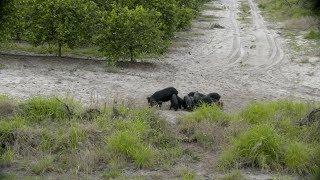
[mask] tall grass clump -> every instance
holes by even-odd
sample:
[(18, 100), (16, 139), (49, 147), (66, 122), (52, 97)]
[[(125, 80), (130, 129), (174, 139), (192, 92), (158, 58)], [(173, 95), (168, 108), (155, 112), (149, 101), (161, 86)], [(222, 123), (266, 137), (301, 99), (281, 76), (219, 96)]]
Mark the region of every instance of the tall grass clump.
[(282, 147), (283, 139), (277, 133), (273, 127), (269, 125), (258, 125), (253, 127), (246, 132), (245, 132), (238, 137), (234, 139), (229, 150), (228, 150), (222, 155), (222, 159), (220, 161), (222, 164), (222, 166), (235, 165), (235, 163), (239, 163), (238, 165), (242, 166), (246, 166), (264, 168), (276, 168), (281, 161), (283, 151)]
[(304, 114), (311, 108), (308, 104), (283, 100), (279, 100), (281, 101), (261, 102), (256, 102), (252, 103), (246, 107), (239, 113), (240, 117), (251, 124), (270, 123), (287, 119), (291, 119), (289, 120), (295, 119), (297, 120), (303, 117)]
[(218, 106), (212, 105), (203, 104), (203, 105), (195, 109), (195, 111), (186, 116), (185, 119), (187, 121), (195, 121), (197, 122), (206, 121), (214, 123), (214, 122), (227, 123), (230, 121), (230, 117), (219, 108)]
[(12, 115), (16, 109), (16, 102), (7, 96), (3, 95), (0, 95), (0, 119), (4, 117), (6, 117)]
[(291, 142), (291, 143), (287, 145), (284, 156), (284, 161), (287, 168), (294, 172), (296, 172), (300, 174), (307, 172), (310, 167), (310, 162), (312, 162), (311, 157), (311, 151), (308, 146), (308, 145), (298, 142)]
[(226, 169), (234, 167), (238, 168), (251, 167), (263, 169), (270, 169), (276, 171), (285, 171), (300, 174), (314, 174), (319, 167), (320, 160), (317, 155), (320, 152), (318, 148), (319, 140), (317, 137), (317, 122), (306, 126), (300, 126), (298, 122), (310, 112), (310, 110), (317, 107), (315, 104), (310, 104), (298, 102), (280, 100), (280, 101), (252, 103), (246, 107), (235, 116), (239, 122), (248, 123), (249, 128), (240, 130), (241, 132), (230, 138), (229, 144), (225, 146), (219, 160), (219, 165), (222, 169)]
[(54, 97), (47, 98), (43, 97), (36, 97), (26, 100), (22, 105), (21, 112), (24, 117), (29, 121), (31, 122), (38, 123), (45, 121), (61, 121), (70, 120), (74, 114), (74, 108), (73, 104), (69, 104), (66, 102), (64, 102), (58, 98)]
[(151, 149), (151, 147), (141, 141), (141, 136), (140, 138), (137, 134), (126, 131), (119, 131), (108, 138), (110, 139), (106, 140), (110, 150), (117, 154), (123, 155), (127, 158), (131, 159), (138, 167), (147, 167), (151, 165), (152, 163), (155, 152)]

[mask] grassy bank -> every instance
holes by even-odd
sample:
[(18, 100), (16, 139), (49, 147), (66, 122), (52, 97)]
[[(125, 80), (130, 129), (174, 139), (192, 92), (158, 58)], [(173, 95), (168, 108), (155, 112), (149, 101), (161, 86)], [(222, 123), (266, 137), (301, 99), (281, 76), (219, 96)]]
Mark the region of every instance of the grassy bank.
[[(192, 165), (203, 164), (209, 168), (207, 174), (228, 174), (224, 178), (245, 177), (242, 172), (253, 169), (264, 172), (291, 174), (297, 176), (309, 177), (317, 173), (320, 166), (319, 122), (302, 126), (298, 125), (299, 120), (318, 105), (295, 102), (283, 101), (256, 103), (251, 104), (239, 112), (232, 114), (228, 114), (214, 106), (203, 106), (181, 118), (177, 127), (170, 125), (156, 113), (155, 109), (150, 108), (136, 107), (131, 104), (115, 103), (109, 106), (85, 107), (80, 103), (70, 98), (42, 97), (36, 97), (21, 101), (4, 96), (0, 96), (0, 167), (11, 173), (1, 176), (15, 179), (17, 174), (24, 176), (53, 176), (57, 175), (71, 177), (86, 176), (105, 179), (127, 177), (134, 178), (128, 172), (158, 172), (157, 178), (168, 177), (172, 178), (195, 179), (202, 177), (196, 169), (191, 169)], [(149, 177), (148, 173), (144, 173), (140, 178)]]

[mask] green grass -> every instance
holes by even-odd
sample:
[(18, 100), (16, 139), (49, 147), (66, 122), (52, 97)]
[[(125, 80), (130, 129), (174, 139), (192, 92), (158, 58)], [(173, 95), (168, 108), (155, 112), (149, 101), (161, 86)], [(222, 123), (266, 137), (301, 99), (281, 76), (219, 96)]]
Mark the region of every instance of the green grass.
[(203, 121), (214, 122), (227, 123), (230, 121), (230, 117), (225, 113), (217, 106), (213, 105), (214, 106), (206, 105), (204, 104), (196, 109), (196, 110), (185, 117), (185, 120), (188, 121), (194, 121), (199, 122)]
[(246, 178), (242, 175), (241, 171), (237, 170), (235, 170), (229, 173), (225, 176), (222, 178), (220, 179), (225, 180), (245, 180)]
[[(136, 168), (163, 167), (172, 165), (182, 155), (182, 151), (178, 144), (178, 140), (174, 135), (167, 122), (160, 118), (153, 109), (147, 108), (136, 108), (121, 104), (107, 107), (99, 107), (97, 113), (89, 118), (85, 115), (90, 111), (85, 108), (79, 103), (69, 98), (46, 97), (35, 97), (21, 101), (15, 101), (5, 96), (0, 96), (0, 105), (12, 101), (15, 109), (10, 116), (1, 116), (0, 121), (0, 162), (1, 166), (9, 167), (13, 165), (18, 168), (33, 174), (42, 175), (49, 173), (72, 173), (76, 172), (87, 173), (93, 173), (102, 168), (107, 169), (112, 169), (117, 172), (124, 168), (131, 166)], [(111, 174), (103, 176), (115, 176)]]
[(30, 167), (32, 172), (38, 175), (53, 170), (53, 165), (54, 161), (53, 157), (49, 156), (45, 157), (44, 157), (36, 160), (36, 163), (31, 165), (31, 167)]
[(292, 0), (288, 1), (282, 0), (260, 0), (258, 1), (259, 5), (258, 5), (261, 10), (263, 10), (267, 11), (269, 15), (281, 21), (293, 18), (296, 18), (308, 16), (314, 16), (319, 15), (319, 12), (317, 12), (313, 11), (312, 2), (312, 1), (305, 2), (303, 7), (297, 2), (300, 0)]
[(305, 36), (306, 39), (315, 40), (320, 40), (320, 31), (316, 31), (312, 30), (308, 32)]
[(231, 114), (226, 114), (217, 107), (205, 106), (200, 107), (193, 112), (182, 118), (179, 122), (179, 129), (181, 133), (185, 135), (184, 141), (191, 143), (196, 143), (207, 151), (217, 150), (221, 151), (218, 163), (219, 169), (224, 170), (229, 170), (233, 168), (254, 168), (271, 170), (275, 172), (286, 172), (300, 174), (314, 174), (320, 166), (319, 149), (318, 126), (317, 121), (309, 126), (299, 126), (298, 121), (309, 113), (314, 108), (319, 106), (316, 104), (311, 104), (286, 100), (278, 100), (280, 101), (259, 102), (255, 102), (248, 105), (238, 112)]
[(287, 167), (291, 170), (300, 174), (307, 172), (310, 167), (308, 162), (312, 162), (311, 155), (311, 151), (308, 147), (308, 145), (298, 142), (291, 142), (291, 143), (287, 145), (284, 156), (284, 160), (286, 167)]
[[(279, 134), (275, 130), (272, 126), (268, 125), (257, 125), (259, 126), (254, 126), (250, 129), (242, 134), (238, 137), (233, 140), (231, 148), (224, 153), (228, 154), (222, 156), (221, 162), (225, 163), (227, 165), (232, 165), (236, 162), (244, 163), (243, 166), (259, 167), (262, 168), (276, 167), (280, 161), (281, 156), (283, 151), (282, 146), (283, 140)], [(229, 157), (230, 153), (233, 154), (231, 158)]]
[(147, 167), (153, 164), (153, 158), (155, 153), (151, 148), (151, 147), (141, 141), (141, 138), (138, 137), (137, 134), (127, 131), (120, 131), (109, 137), (107, 144), (110, 150), (112, 151), (116, 154), (123, 155), (125, 156), (131, 160), (139, 167)]
[[(138, 107), (115, 103), (110, 106), (96, 107), (95, 115), (87, 115), (93, 109), (87, 109), (78, 102), (67, 98), (46, 97), (35, 97), (25, 100), (18, 101), (6, 96), (0, 96), (0, 106), (6, 104), (13, 104), (9, 114), (5, 111), (0, 114), (0, 166), (8, 168), (14, 167), (22, 171), (40, 176), (48, 174), (94, 174), (104, 179), (125, 177), (125, 169), (152, 169), (172, 171), (173, 168), (182, 163), (188, 163), (205, 162), (210, 168), (216, 165), (206, 160), (204, 155), (217, 154), (218, 165), (221, 169), (229, 172), (233, 169), (250, 168), (264, 169), (278, 173), (295, 173), (303, 176), (317, 173), (320, 166), (320, 141), (317, 122), (307, 126), (299, 126), (297, 122), (311, 110), (320, 105), (288, 101), (280, 101), (253, 103), (233, 114), (228, 114), (215, 106), (202, 106), (181, 118), (177, 127), (173, 127), (160, 117), (154, 108)], [(174, 172), (176, 176), (185, 179), (197, 179), (196, 172), (184, 171)], [(225, 177), (236, 178), (241, 176), (236, 173), (231, 173)]]

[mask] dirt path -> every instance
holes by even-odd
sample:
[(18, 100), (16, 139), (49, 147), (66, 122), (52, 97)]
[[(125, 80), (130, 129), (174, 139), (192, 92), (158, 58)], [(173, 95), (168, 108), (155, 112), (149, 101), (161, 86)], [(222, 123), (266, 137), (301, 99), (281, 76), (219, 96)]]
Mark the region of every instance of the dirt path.
[[(119, 73), (106, 73), (103, 62), (95, 61), (82, 61), (77, 59), (67, 58), (18, 56), (12, 56), (0, 55), (0, 63), (6, 67), (0, 70), (0, 92), (23, 98), (36, 95), (68, 94), (86, 102), (110, 101), (114, 98), (126, 100), (133, 100), (140, 104), (146, 104), (146, 97), (155, 91), (168, 86), (175, 86), (179, 91), (181, 96), (191, 91), (197, 90), (205, 93), (212, 92), (219, 92), (222, 96), (227, 111), (232, 111), (241, 107), (250, 101), (257, 99), (263, 99), (293, 97), (303, 98), (311, 100), (320, 100), (319, 71), (315, 70), (313, 78), (306, 75), (307, 67), (302, 67), (298, 64), (288, 60), (282, 37), (278, 36), (278, 31), (271, 28), (263, 19), (255, 3), (251, 0), (247, 0), (250, 7), (250, 13), (252, 21), (246, 24), (239, 20), (239, 7), (240, 1), (234, 0), (222, 0), (208, 3), (201, 17), (193, 23), (191, 30), (177, 34), (173, 46), (165, 56), (154, 60), (155, 65), (145, 64), (139, 67), (125, 68)], [(170, 116), (175, 116), (175, 112), (163, 111)], [(225, 28), (213, 28), (214, 24), (220, 24)], [(313, 68), (320, 67), (318, 62)]]

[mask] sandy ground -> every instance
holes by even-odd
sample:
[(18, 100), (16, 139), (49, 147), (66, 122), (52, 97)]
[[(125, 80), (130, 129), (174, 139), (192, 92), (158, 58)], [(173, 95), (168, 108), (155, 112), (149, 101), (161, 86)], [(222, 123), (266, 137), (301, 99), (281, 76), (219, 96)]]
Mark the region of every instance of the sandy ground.
[[(265, 22), (253, 0), (247, 0), (250, 7), (249, 23), (239, 20), (239, 12), (240, 0), (221, 0), (208, 3), (209, 6), (222, 8), (207, 8), (203, 13), (203, 18), (194, 21), (192, 27), (189, 31), (178, 33), (170, 50), (165, 56), (152, 60), (153, 64), (145, 63), (139, 66), (131, 66), (121, 69), (119, 73), (111, 73), (107, 72), (103, 61), (81, 60), (73, 58), (64, 58), (33, 56), (0, 55), (0, 63), (6, 66), (0, 70), (0, 93), (9, 94), (16, 97), (25, 98), (36, 95), (69, 95), (88, 103), (93, 103), (105, 101), (111, 102), (115, 98), (119, 100), (133, 100), (142, 105), (146, 105), (146, 97), (156, 91), (169, 86), (177, 87), (180, 96), (196, 90), (204, 93), (217, 92), (221, 94), (227, 111), (233, 111), (254, 100), (286, 98), (304, 99), (311, 101), (320, 101), (320, 57), (310, 57), (312, 63), (300, 63), (292, 56), (285, 40), (281, 35), (281, 31), (276, 25)], [(176, 118), (185, 113), (169, 111), (164, 108), (159, 112), (172, 123), (176, 123)], [(251, 179), (266, 179), (270, 176), (261, 174), (258, 176), (252, 175)], [(200, 174), (207, 169), (197, 164)], [(215, 23), (225, 28), (209, 28)]]

